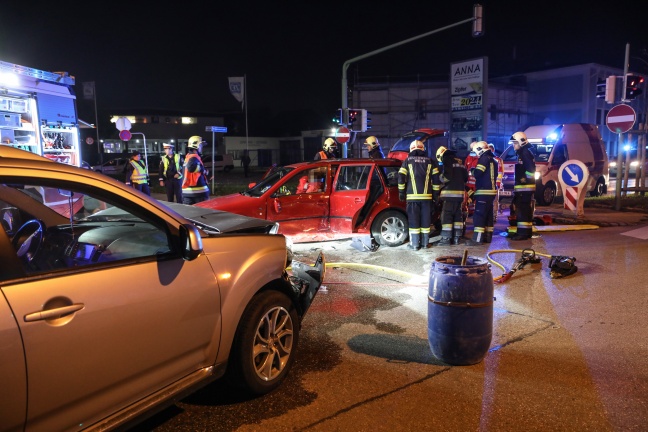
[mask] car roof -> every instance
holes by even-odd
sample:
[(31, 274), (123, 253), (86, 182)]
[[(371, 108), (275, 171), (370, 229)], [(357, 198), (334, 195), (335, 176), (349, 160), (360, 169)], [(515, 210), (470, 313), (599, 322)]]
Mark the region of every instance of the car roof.
[(0, 147), (0, 157), (12, 158), (19, 159), (25, 159), (43, 161), (54, 162), (47, 158), (31, 152), (13, 147), (13, 146), (2, 144)]
[(307, 166), (322, 166), (334, 164), (361, 164), (374, 163), (380, 165), (391, 165), (400, 167), (402, 165), (402, 161), (392, 158), (377, 159), (363, 158), (339, 158), (335, 159), (325, 159), (314, 161), (306, 161), (287, 165), (284, 167), (299, 168)]

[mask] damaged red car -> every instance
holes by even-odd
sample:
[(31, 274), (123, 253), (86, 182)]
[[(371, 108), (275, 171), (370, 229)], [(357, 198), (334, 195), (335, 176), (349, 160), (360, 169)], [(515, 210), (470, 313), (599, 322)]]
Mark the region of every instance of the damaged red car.
[(293, 242), (325, 241), (369, 234), (381, 245), (399, 246), (408, 239), (408, 223), (405, 205), (398, 197), (397, 174), (402, 162), (394, 159), (328, 159), (318, 161), (298, 163), (272, 169), (262, 180), (237, 194), (217, 197), (195, 205), (279, 222), (279, 232), (291, 238)]

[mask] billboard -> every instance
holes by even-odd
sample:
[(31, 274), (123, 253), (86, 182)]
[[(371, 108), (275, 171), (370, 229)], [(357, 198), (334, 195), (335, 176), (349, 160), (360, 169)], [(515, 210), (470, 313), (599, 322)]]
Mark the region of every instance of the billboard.
[(459, 156), (464, 157), (470, 152), (470, 142), (483, 140), (486, 135), (485, 109), (486, 105), (485, 97), (488, 77), (487, 68), (487, 57), (474, 59), (451, 64), (450, 79), (450, 116), (451, 122), (450, 126), (451, 142), (453, 149), (457, 150)]

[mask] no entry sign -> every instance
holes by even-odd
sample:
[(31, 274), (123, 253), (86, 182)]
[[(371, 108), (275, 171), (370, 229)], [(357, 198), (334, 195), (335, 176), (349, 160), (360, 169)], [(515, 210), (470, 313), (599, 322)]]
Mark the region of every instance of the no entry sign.
[(630, 105), (621, 104), (613, 107), (606, 116), (606, 123), (610, 131), (614, 133), (624, 133), (630, 130), (634, 125), (636, 118), (636, 114), (634, 110)]
[(349, 141), (350, 137), (350, 133), (349, 129), (343, 126), (341, 126), (336, 130), (335, 135), (335, 140), (339, 143), (345, 143)]

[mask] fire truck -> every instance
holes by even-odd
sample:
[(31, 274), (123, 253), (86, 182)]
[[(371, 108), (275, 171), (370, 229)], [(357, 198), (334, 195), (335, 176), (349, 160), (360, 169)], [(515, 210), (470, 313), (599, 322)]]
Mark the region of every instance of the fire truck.
[(48, 158), (54, 161), (77, 166), (81, 165), (76, 97), (74, 90), (75, 79), (66, 72), (49, 72), (0, 61), (0, 129), (1, 143), (28, 151)]

